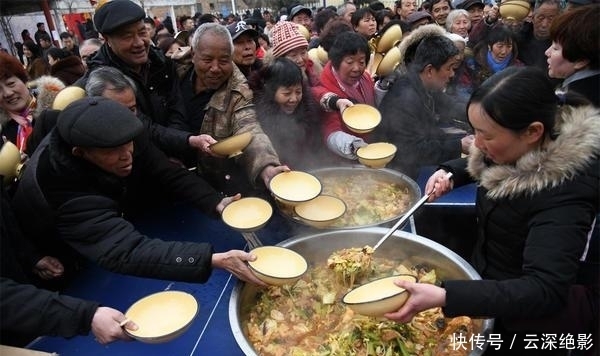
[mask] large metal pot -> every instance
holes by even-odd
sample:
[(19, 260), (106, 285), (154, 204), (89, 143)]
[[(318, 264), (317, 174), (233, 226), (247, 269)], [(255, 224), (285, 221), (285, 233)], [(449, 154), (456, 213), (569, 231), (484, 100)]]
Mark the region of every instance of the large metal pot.
[[(325, 178), (332, 177), (337, 181), (341, 181), (346, 177), (357, 177), (364, 176), (374, 180), (388, 184), (395, 184), (405, 188), (408, 192), (410, 202), (405, 210), (408, 210), (421, 196), (421, 191), (417, 183), (409, 177), (397, 171), (389, 169), (373, 169), (358, 165), (354, 166), (336, 167), (320, 168), (309, 172), (314, 175), (322, 181)], [(378, 220), (368, 224), (354, 225), (347, 225), (342, 227), (334, 226), (328, 226), (323, 228), (329, 230), (336, 230), (360, 228), (382, 225), (396, 220), (402, 216), (405, 211), (402, 211), (387, 218)], [(288, 218), (300, 224), (305, 224), (298, 217), (294, 215), (293, 211), (280, 206), (280, 212)], [(339, 199), (345, 200), (343, 196), (338, 196)]]
[[(375, 252), (378, 257), (390, 258), (407, 265), (412, 265), (423, 263), (435, 269), (439, 279), (464, 279), (477, 280), (481, 278), (477, 272), (462, 258), (447, 248), (435, 242), (423, 237), (403, 231), (397, 231)], [(291, 249), (303, 255), (310, 264), (323, 263), (333, 251), (352, 247), (373, 246), (387, 230), (380, 227), (372, 227), (363, 229), (329, 231), (316, 234), (296, 237), (285, 240), (278, 244)], [(244, 353), (249, 356), (257, 355), (251, 344), (244, 334), (242, 324), (241, 305), (247, 306), (256, 303), (255, 299), (258, 289), (254, 286), (239, 281), (234, 289), (229, 301), (229, 319), (235, 339)], [(487, 339), (493, 328), (493, 319), (476, 320), (474, 333)], [(484, 350), (476, 349), (470, 355), (481, 355)]]

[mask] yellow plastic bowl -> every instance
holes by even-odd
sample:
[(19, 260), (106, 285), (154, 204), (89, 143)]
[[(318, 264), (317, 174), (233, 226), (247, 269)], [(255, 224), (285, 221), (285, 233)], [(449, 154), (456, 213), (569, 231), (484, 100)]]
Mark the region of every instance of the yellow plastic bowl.
[(382, 35), (377, 44), (376, 48), (376, 52), (381, 53), (385, 53), (389, 51), (393, 47), (399, 43), (402, 39), (403, 34), (400, 25), (396, 24), (388, 28)]
[(521, 21), (525, 19), (529, 13), (530, 9), (530, 5), (528, 1), (518, 0), (510, 0), (500, 4), (499, 8), (500, 16), (504, 19), (511, 19), (517, 21)]
[(342, 113), (342, 119), (344, 123), (348, 128), (350, 130), (356, 133), (366, 133), (371, 132), (374, 128), (378, 126), (381, 121), (381, 114), (375, 107), (365, 104), (356, 104), (346, 108)]
[(355, 313), (367, 316), (379, 317), (387, 313), (397, 311), (405, 303), (410, 294), (403, 288), (396, 286), (393, 282), (398, 279), (409, 280), (407, 281), (416, 282), (416, 277), (409, 275), (403, 274), (377, 279), (353, 289), (344, 295), (342, 302), (352, 309)]
[(272, 215), (273, 211), (272, 206), (266, 201), (262, 199), (254, 197), (247, 197), (233, 202), (225, 207), (222, 212), (222, 218), (225, 223), (232, 228), (242, 232), (252, 232), (264, 227)]
[(308, 270), (308, 263), (302, 256), (293, 250), (277, 246), (261, 246), (250, 251), (257, 256), (256, 260), (248, 263), (249, 267), (260, 280), (270, 285), (282, 285), (295, 283)]
[(346, 212), (346, 204), (340, 199), (336, 197), (328, 195), (321, 195), (307, 202), (301, 203), (295, 206), (294, 209), (295, 214), (305, 223), (316, 228), (325, 228), (333, 223)]
[(289, 171), (280, 173), (274, 176), (269, 183), (270, 190), (276, 199), (286, 205), (293, 206), (303, 202), (309, 201), (315, 198), (321, 193), (322, 187), (321, 183), (314, 175), (300, 171)]
[(124, 329), (127, 334), (140, 341), (147, 343), (161, 343), (170, 341), (185, 332), (192, 322), (197, 314), (199, 307), (197, 301), (191, 294), (179, 291), (165, 291), (149, 295), (141, 299), (132, 305), (125, 313), (126, 318), (132, 321), (138, 325), (138, 330), (134, 330)]
[(378, 65), (376, 69), (376, 74), (380, 77), (385, 77), (392, 74), (401, 61), (402, 57), (399, 47), (392, 47), (385, 55)]
[(211, 145), (210, 146), (211, 151), (219, 155), (223, 156), (234, 157), (242, 153), (242, 150), (248, 146), (252, 139), (252, 135), (251, 132), (246, 132), (241, 134), (232, 136)]
[(71, 103), (86, 96), (85, 90), (79, 87), (75, 86), (68, 86), (61, 90), (56, 96), (54, 100), (52, 105), (52, 109), (57, 110), (62, 110)]
[(362, 164), (368, 167), (378, 169), (383, 168), (393, 159), (395, 155), (397, 150), (396, 146), (390, 143), (384, 142), (379, 142), (377, 143), (373, 143), (363, 147), (359, 148), (356, 153), (358, 157), (358, 161)]

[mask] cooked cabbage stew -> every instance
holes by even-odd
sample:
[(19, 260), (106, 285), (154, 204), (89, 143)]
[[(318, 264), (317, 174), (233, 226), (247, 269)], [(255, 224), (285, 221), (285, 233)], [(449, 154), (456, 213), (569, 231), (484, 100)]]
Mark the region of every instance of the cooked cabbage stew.
[(340, 279), (340, 273), (351, 273), (332, 266), (332, 258), (344, 256), (347, 251), (336, 251), (325, 261), (311, 267), (304, 277), (292, 285), (265, 288), (259, 291), (254, 302), (247, 302), (241, 305), (241, 322), (244, 333), (259, 355), (270, 356), (301, 356), (308, 355), (331, 356), (374, 355), (381, 356), (404, 355), (466, 355), (470, 352), (456, 344), (457, 340), (469, 340), (474, 331), (473, 320), (467, 317), (445, 318), (439, 307), (418, 313), (409, 324), (401, 324), (386, 319), (356, 315), (340, 301), (343, 295), (353, 287), (374, 279), (395, 274), (411, 274), (416, 276), (421, 283), (438, 283), (435, 270), (424, 264), (412, 266), (398, 265), (393, 260), (369, 255), (368, 270), (355, 275), (354, 283), (348, 284), (346, 279)]

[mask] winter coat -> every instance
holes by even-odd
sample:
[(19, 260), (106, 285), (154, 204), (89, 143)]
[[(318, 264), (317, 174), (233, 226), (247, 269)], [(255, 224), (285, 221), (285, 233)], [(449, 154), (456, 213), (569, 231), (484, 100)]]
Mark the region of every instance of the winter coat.
[(599, 90), (600, 86), (600, 70), (596, 69), (597, 70), (585, 70), (579, 71), (564, 80), (561, 86), (561, 90), (574, 92), (583, 96), (595, 106), (600, 108), (600, 94)]
[[(264, 168), (270, 165), (279, 166), (280, 160), (269, 138), (264, 132), (257, 120), (252, 91), (248, 86), (246, 78), (235, 65), (234, 70), (229, 80), (212, 94), (203, 112), (193, 112), (188, 108), (189, 123), (181, 129), (189, 130), (197, 134), (208, 134), (218, 141), (246, 132), (251, 132), (253, 138), (242, 154), (232, 159), (214, 157), (206, 155), (200, 156), (198, 166), (200, 172), (220, 191), (224, 192), (228, 195), (254, 189), (260, 186), (264, 186), (260, 181), (260, 174)], [(196, 78), (194, 68), (190, 68), (182, 83), (182, 90), (186, 98), (186, 103), (191, 102), (195, 96), (193, 86)]]
[(23, 346), (39, 335), (54, 335), (66, 337), (89, 333), (93, 316), (99, 304), (92, 301), (85, 301), (37, 288), (29, 283), (33, 280), (31, 271), (35, 263), (41, 258), (35, 251), (28, 240), (23, 235), (13, 214), (3, 187), (0, 187), (0, 196), (1, 200), (0, 211), (0, 242), (1, 246), (0, 293), (0, 343), (16, 346)]
[(62, 81), (66, 86), (71, 85), (74, 83), (85, 74), (85, 68), (80, 58), (74, 55), (72, 55), (65, 58), (58, 60), (57, 62), (50, 66), (50, 75), (56, 77)]
[(28, 63), (26, 69), (27, 72), (30, 79), (33, 80), (37, 79), (42, 76), (47, 74), (49, 69), (48, 70), (48, 65), (43, 58), (39, 57), (40, 58), (27, 59)]
[(476, 203), (478, 234), (472, 264), (485, 280), (467, 281), (445, 280), (446, 304), (444, 310), (445, 316), (469, 315), (497, 317), (504, 321), (514, 318), (532, 319), (552, 315), (565, 306), (569, 289), (576, 281), (580, 258), (584, 257), (589, 232), (600, 205), (600, 164), (600, 112), (590, 106), (575, 109), (567, 107), (555, 124), (556, 139), (547, 139), (542, 148), (526, 153), (513, 165), (498, 165), (487, 161), (483, 152), (472, 145), (468, 160), (450, 162), (441, 168), (454, 172), (455, 187), (473, 181), (478, 183)]
[(170, 242), (150, 238), (137, 231), (133, 225), (124, 217), (128, 207), (140, 197), (145, 196), (150, 199), (158, 194), (149, 188), (160, 186), (160, 190), (168, 192), (177, 199), (188, 202), (208, 214), (215, 214), (215, 209), (221, 198), (207, 183), (188, 171), (172, 164), (162, 152), (154, 147), (145, 133), (134, 139), (133, 170), (127, 178), (119, 178), (105, 172), (95, 165), (71, 154), (70, 147), (61, 140), (57, 131), (53, 130), (37, 149), (29, 161), (13, 199), (15, 215), (28, 236), (45, 238), (40, 242), (48, 250), (53, 249), (62, 251), (61, 246), (67, 245), (89, 260), (110, 271), (143, 277), (204, 283), (211, 274), (212, 245), (205, 243)]
[[(154, 131), (161, 133), (160, 139), (152, 137), (154, 143), (163, 151), (178, 158), (183, 158), (189, 151), (189, 145), (188, 141), (190, 133), (177, 130), (169, 130), (169, 126), (180, 127), (185, 120), (185, 108), (181, 94), (175, 66), (172, 61), (164, 56), (157, 47), (149, 47), (148, 62), (143, 69), (144, 77), (132, 70), (119, 58), (113, 53), (109, 46), (104, 44), (88, 62), (88, 70), (84, 77), (77, 81), (76, 86), (85, 87), (89, 74), (95, 69), (101, 66), (109, 66), (117, 68), (134, 81), (136, 85), (136, 100), (139, 111), (151, 119), (152, 124), (161, 126)], [(162, 127), (168, 128), (165, 131)]]
[(397, 146), (399, 151), (389, 165), (390, 168), (396, 169), (413, 178), (417, 177), (419, 168), (423, 166), (436, 165), (451, 159), (460, 157), (462, 150), (461, 139), (466, 133), (447, 133), (444, 128), (464, 125), (465, 115), (465, 105), (461, 102), (455, 102), (442, 92), (430, 92), (425, 89), (418, 74), (411, 71), (405, 75), (398, 77), (383, 99), (379, 108), (383, 119), (380, 124), (373, 132), (375, 142), (383, 141), (392, 143)]

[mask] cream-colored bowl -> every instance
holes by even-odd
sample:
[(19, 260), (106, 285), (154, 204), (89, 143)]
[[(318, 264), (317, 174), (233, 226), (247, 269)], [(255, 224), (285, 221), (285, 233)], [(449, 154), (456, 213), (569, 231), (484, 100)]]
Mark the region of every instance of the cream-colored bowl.
[(520, 0), (510, 0), (500, 4), (499, 9), (500, 15), (503, 19), (510, 20), (521, 21), (526, 18), (530, 11), (530, 5), (528, 1)]
[(396, 311), (405, 303), (409, 296), (408, 291), (395, 285), (394, 281), (400, 279), (416, 282), (416, 276), (401, 274), (374, 280), (353, 289), (344, 295), (342, 302), (352, 309), (355, 313), (368, 316), (380, 317), (387, 313)]
[(71, 103), (86, 96), (86, 92), (83, 88), (76, 86), (68, 86), (61, 90), (56, 96), (54, 100), (52, 105), (52, 109), (57, 110), (62, 110)]
[(272, 215), (273, 211), (272, 206), (266, 201), (262, 199), (254, 197), (248, 197), (240, 199), (229, 204), (222, 210), (222, 218), (225, 223), (232, 228), (242, 232), (252, 232), (264, 227)]
[(277, 246), (261, 246), (250, 251), (258, 258), (254, 261), (248, 262), (249, 267), (260, 280), (270, 285), (282, 285), (295, 283), (308, 270), (308, 263), (302, 256), (293, 250)]
[(191, 324), (197, 314), (199, 307), (197, 301), (191, 294), (179, 291), (164, 291), (149, 295), (135, 302), (125, 313), (126, 318), (138, 325), (138, 329), (134, 330), (124, 329), (127, 334), (140, 341), (148, 343), (161, 343), (170, 341), (183, 333)]
[(7, 141), (2, 144), (2, 148), (0, 150), (0, 175), (3, 176), (4, 183), (8, 183), (15, 178), (19, 176), (21, 169), (23, 165), (21, 162), (21, 154), (19, 150), (16, 145), (9, 141)]
[(380, 62), (376, 69), (377, 76), (381, 77), (385, 77), (392, 74), (401, 61), (402, 57), (399, 47), (394, 46), (388, 51)]
[(295, 206), (294, 209), (295, 214), (305, 223), (316, 228), (325, 228), (333, 223), (345, 213), (346, 209), (345, 203), (339, 198), (329, 195), (320, 195), (315, 198), (307, 202), (301, 203)]
[(274, 176), (269, 183), (270, 190), (276, 199), (282, 203), (289, 206), (293, 206), (303, 202), (309, 201), (315, 198), (321, 193), (322, 187), (321, 183), (314, 175), (300, 171), (290, 171), (280, 173)]
[(242, 150), (248, 146), (252, 139), (252, 135), (251, 132), (244, 132), (244, 133), (232, 136), (211, 145), (210, 146), (211, 151), (219, 155), (223, 156), (234, 157), (242, 153)]
[(381, 121), (381, 115), (378, 109), (372, 106), (365, 104), (356, 104), (346, 108), (342, 113), (342, 119), (344, 123), (348, 128), (350, 130), (356, 133), (366, 133), (371, 132), (374, 128), (378, 126)]
[(393, 47), (399, 43), (402, 39), (403, 34), (400, 25), (396, 24), (389, 27), (382, 35), (377, 44), (376, 48), (376, 52), (381, 53), (386, 53)]
[(396, 146), (390, 143), (384, 142), (380, 142), (369, 144), (358, 149), (356, 153), (358, 157), (358, 161), (362, 164), (368, 167), (378, 169), (383, 168), (393, 159), (395, 155), (397, 150)]
[(303, 25), (299, 24), (296, 24), (301, 35), (308, 41), (310, 41), (310, 37), (311, 37), (309, 30)]

